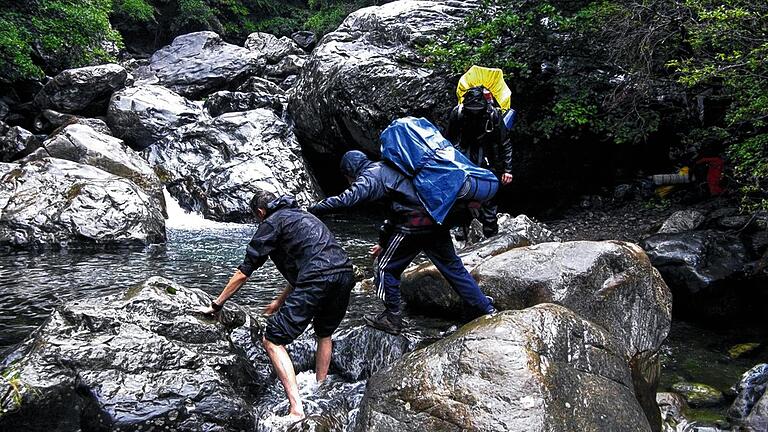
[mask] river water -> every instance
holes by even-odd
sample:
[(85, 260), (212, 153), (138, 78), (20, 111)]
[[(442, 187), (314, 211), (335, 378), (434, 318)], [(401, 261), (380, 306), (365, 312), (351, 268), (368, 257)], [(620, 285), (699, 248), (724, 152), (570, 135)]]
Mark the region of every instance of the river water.
[[(52, 252), (41, 254), (19, 252), (0, 256), (0, 356), (42, 324), (56, 306), (74, 299), (115, 294), (152, 276), (162, 276), (186, 286), (199, 288), (214, 296), (218, 294), (243, 258), (246, 244), (257, 227), (249, 225), (213, 223), (183, 212), (169, 199), (168, 241), (165, 245), (149, 247), (144, 250), (91, 253)], [(735, 360), (727, 358), (728, 347), (734, 343), (764, 341), (765, 333), (712, 332), (684, 323), (675, 322), (663, 353), (663, 376), (659, 391), (665, 391), (674, 383), (682, 380), (704, 382), (727, 392), (729, 386), (737, 383), (740, 374), (758, 362), (768, 360), (765, 348), (756, 358)], [(313, 373), (307, 371), (299, 374), (299, 382), (308, 413), (341, 413), (344, 417), (337, 422), (348, 430), (365, 386), (365, 380), (345, 379), (334, 375), (320, 387), (314, 383)], [(371, 261), (367, 250), (375, 240), (378, 220), (360, 215), (344, 215), (325, 220), (356, 265), (370, 271)], [(284, 281), (269, 260), (234, 298), (237, 303), (257, 313), (284, 287)], [(281, 388), (276, 382), (263, 402), (262, 416), (256, 430), (282, 430), (279, 414), (288, 408)], [(354, 292), (347, 317), (340, 331), (353, 331), (361, 326), (361, 315), (381, 309), (381, 303), (366, 293)], [(726, 404), (705, 411), (706, 420), (723, 419)], [(438, 334), (448, 327), (444, 321), (435, 324)], [(421, 319), (416, 325), (426, 325), (430, 321)], [(303, 354), (304, 362), (313, 354)], [(390, 353), (398, 357), (401, 352)]]

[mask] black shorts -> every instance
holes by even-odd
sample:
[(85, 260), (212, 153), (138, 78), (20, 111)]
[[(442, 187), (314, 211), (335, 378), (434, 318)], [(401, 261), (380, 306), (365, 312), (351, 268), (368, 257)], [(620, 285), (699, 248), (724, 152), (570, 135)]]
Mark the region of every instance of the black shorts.
[(328, 337), (336, 330), (344, 317), (349, 303), (350, 292), (354, 286), (353, 272), (346, 272), (330, 275), (324, 280), (299, 285), (294, 288), (276, 314), (268, 318), (265, 334), (267, 340), (278, 345), (285, 345), (290, 343), (302, 334), (312, 320), (317, 337)]

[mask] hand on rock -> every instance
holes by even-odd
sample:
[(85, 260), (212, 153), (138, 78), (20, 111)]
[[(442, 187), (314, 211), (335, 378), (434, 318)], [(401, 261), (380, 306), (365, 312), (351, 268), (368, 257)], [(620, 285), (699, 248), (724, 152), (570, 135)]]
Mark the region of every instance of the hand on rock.
[(206, 306), (204, 307), (200, 307), (194, 310), (194, 312), (205, 316), (210, 318), (217, 319), (218, 319), (218, 312), (214, 310), (211, 306)]

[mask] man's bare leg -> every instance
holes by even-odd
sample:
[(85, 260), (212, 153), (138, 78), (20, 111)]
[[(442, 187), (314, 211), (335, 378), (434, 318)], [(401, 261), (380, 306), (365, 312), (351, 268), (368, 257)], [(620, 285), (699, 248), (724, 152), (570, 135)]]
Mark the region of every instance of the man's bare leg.
[(317, 382), (321, 382), (326, 379), (330, 363), (332, 352), (332, 340), (330, 336), (328, 337), (319, 338), (317, 342), (316, 363), (316, 378)]
[(302, 404), (299, 395), (295, 372), (289, 355), (283, 346), (275, 344), (263, 337), (263, 344), (275, 370), (284, 388), (290, 404), (290, 411), (289, 416), (299, 420), (305, 417)]

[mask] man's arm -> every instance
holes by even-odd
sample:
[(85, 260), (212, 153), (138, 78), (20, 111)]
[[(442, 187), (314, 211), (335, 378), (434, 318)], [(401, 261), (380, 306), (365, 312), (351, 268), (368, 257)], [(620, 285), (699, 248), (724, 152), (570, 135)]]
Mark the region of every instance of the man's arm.
[(375, 179), (369, 176), (364, 175), (359, 177), (344, 191), (340, 195), (329, 197), (312, 206), (307, 209), (310, 213), (317, 214), (327, 213), (336, 209), (352, 207), (364, 202), (374, 201), (384, 196), (385, 192), (384, 187)]
[(454, 107), (449, 116), (448, 122), (444, 137), (450, 141), (454, 147), (460, 150), (459, 146), (460, 132), (460, 122), (458, 112), (459, 114), (459, 106)]
[(501, 143), (503, 152), (504, 162), (504, 173), (501, 178), (502, 184), (506, 185), (512, 182), (513, 177), (512, 174), (513, 152), (513, 146), (511, 138), (510, 140), (509, 132), (504, 129), (504, 126), (502, 122)]
[(282, 305), (285, 301), (289, 294), (293, 291), (293, 287), (291, 284), (287, 284), (287, 285), (279, 296), (274, 300), (264, 309), (264, 313), (268, 315), (274, 314)]

